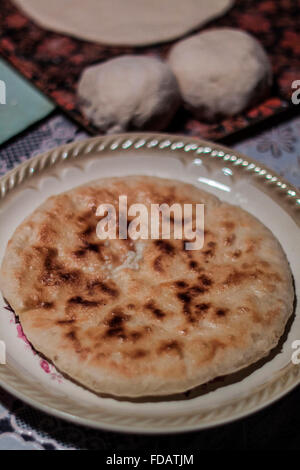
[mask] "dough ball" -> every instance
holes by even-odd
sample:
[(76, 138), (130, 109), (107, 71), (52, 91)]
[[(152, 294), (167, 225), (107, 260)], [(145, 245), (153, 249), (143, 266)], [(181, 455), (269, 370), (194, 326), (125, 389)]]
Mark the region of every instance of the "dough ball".
[(247, 33), (239, 30), (227, 28), (220, 28), (201, 33), (179, 42), (170, 50), (168, 61), (178, 81), (185, 106), (199, 119), (210, 121), (214, 121), (219, 118), (234, 115), (240, 112), (263, 97), (272, 81), (272, 75), (270, 62), (266, 53), (258, 41)]
[(144, 56), (125, 55), (88, 68), (84, 70), (79, 82), (78, 88), (79, 106), (86, 117), (98, 128), (102, 131), (110, 133), (123, 132), (130, 128), (160, 130), (166, 127), (174, 115), (180, 103), (180, 94), (176, 78), (167, 64), (155, 58)]

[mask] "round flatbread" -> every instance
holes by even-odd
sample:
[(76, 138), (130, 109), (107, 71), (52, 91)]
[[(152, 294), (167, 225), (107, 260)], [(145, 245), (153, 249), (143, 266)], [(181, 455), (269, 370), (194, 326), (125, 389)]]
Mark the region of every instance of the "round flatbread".
[(172, 40), (204, 24), (214, 18), (223, 14), (231, 7), (234, 0), (109, 0), (55, 0), (13, 0), (23, 11), (39, 24), (47, 29), (67, 34), (94, 42), (112, 45), (134, 45), (138, 46)]
[[(18, 315), (25, 334), (35, 349), (47, 357), (64, 373), (94, 391), (123, 396), (165, 395), (185, 391), (221, 375), (232, 373), (262, 358), (276, 345), (292, 312), (294, 295), (291, 272), (284, 252), (272, 233), (254, 217), (240, 208), (221, 201), (214, 196), (191, 185), (177, 181), (143, 176), (103, 179), (50, 198), (18, 227), (8, 244), (1, 270), (1, 287), (3, 294)], [(110, 204), (118, 208), (119, 196), (127, 195), (129, 208), (133, 203), (142, 203), (149, 209), (151, 204), (190, 204), (201, 203), (205, 205), (204, 247), (200, 250), (186, 250), (185, 240), (178, 239), (120, 240), (99, 240), (95, 230), (102, 217), (96, 216), (99, 204)], [(174, 227), (178, 222), (176, 216), (173, 220)]]

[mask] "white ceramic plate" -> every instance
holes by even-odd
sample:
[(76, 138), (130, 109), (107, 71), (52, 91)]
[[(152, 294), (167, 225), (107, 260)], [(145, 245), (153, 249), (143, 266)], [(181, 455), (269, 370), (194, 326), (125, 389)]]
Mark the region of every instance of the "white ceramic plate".
[[(120, 176), (132, 174), (143, 174), (171, 178), (191, 183), (210, 192), (231, 203), (239, 205), (257, 217), (271, 229), (282, 245), (288, 257), (295, 280), (296, 294), (300, 293), (300, 265), (297, 251), (299, 247), (300, 203), (300, 193), (277, 175), (248, 158), (221, 146), (193, 139), (174, 136), (147, 134), (127, 134), (116, 136), (95, 138), (61, 147), (26, 162), (5, 176), (0, 181), (0, 262), (3, 256), (7, 242), (20, 222), (48, 197), (100, 177)], [(74, 422), (105, 429), (129, 432), (177, 432), (204, 428), (227, 422), (246, 415), (264, 407), (285, 394), (300, 382), (300, 365), (295, 365), (291, 362), (293, 340), (300, 340), (300, 313), (299, 304), (280, 345), (267, 359), (241, 372), (202, 387), (188, 394), (149, 400), (121, 400), (95, 395), (61, 376), (54, 368), (32, 351), (21, 336), (20, 326), (15, 323), (14, 314), (6, 309), (4, 300), (0, 295), (0, 339), (7, 344), (7, 365), (0, 365), (0, 385), (26, 402), (47, 412)]]

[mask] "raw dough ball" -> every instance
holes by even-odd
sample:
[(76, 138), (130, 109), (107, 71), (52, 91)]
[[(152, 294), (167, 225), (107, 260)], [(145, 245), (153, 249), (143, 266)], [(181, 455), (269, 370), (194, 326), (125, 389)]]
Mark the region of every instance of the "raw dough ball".
[(160, 130), (166, 127), (175, 113), (180, 103), (180, 97), (179, 88), (175, 77), (168, 65), (155, 58), (143, 56), (126, 55), (88, 68), (83, 72), (78, 87), (79, 105), (87, 118), (97, 127), (101, 130), (109, 133), (122, 132), (130, 128), (148, 128), (154, 130)]
[(220, 28), (198, 34), (176, 44), (171, 50), (168, 61), (178, 81), (185, 106), (193, 112), (197, 118), (212, 121), (222, 117), (237, 114), (262, 97), (271, 83), (272, 79), (271, 66), (267, 54), (257, 40), (243, 31), (227, 28)]

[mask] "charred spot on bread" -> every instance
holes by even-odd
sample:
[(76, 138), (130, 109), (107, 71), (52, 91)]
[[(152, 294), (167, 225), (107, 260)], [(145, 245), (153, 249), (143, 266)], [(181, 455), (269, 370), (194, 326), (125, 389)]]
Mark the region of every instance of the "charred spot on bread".
[(54, 302), (42, 302), (41, 304), (41, 308), (49, 310), (47, 309), (51, 309), (54, 308), (54, 304), (55, 306)]
[(68, 300), (68, 303), (74, 305), (78, 305), (89, 308), (90, 307), (96, 307), (100, 305), (99, 301), (92, 301), (85, 299), (84, 299), (80, 296), (76, 296), (71, 298)]
[(168, 341), (163, 341), (161, 345), (158, 350), (158, 353), (170, 353), (174, 352), (178, 354), (181, 358), (183, 357), (183, 353), (182, 348), (180, 344), (177, 340), (172, 340)]
[(175, 254), (175, 250), (174, 246), (168, 241), (166, 240), (162, 240), (158, 239), (160, 240), (155, 240), (154, 244), (162, 253), (167, 255), (172, 256)]
[(117, 327), (121, 327), (121, 324), (122, 326), (124, 322), (128, 321), (130, 317), (124, 313), (121, 309), (116, 309), (112, 311), (109, 316), (104, 322), (106, 324), (110, 327), (113, 328)]
[(206, 275), (204, 274), (203, 274), (199, 276), (199, 280), (200, 280), (203, 286), (207, 287), (212, 285), (213, 283), (212, 279)]
[(229, 220), (228, 221), (224, 221), (222, 222), (222, 226), (228, 231), (233, 231), (235, 228), (235, 223), (233, 221)]
[(198, 264), (195, 260), (191, 260), (190, 262), (189, 260), (189, 267), (194, 270), (198, 268)]
[(199, 312), (203, 312), (207, 311), (210, 307), (210, 304), (208, 303), (199, 303), (201, 304), (196, 304), (196, 311)]
[(230, 246), (234, 243), (236, 239), (236, 235), (235, 234), (231, 234), (227, 236), (226, 236), (224, 240), (225, 247), (226, 246)]
[(75, 320), (73, 319), (67, 319), (63, 320), (59, 320), (55, 323), (58, 325), (69, 325), (75, 323)]
[(166, 313), (164, 312), (156, 306), (155, 307), (155, 302), (152, 300), (145, 304), (145, 308), (148, 310), (150, 310), (155, 317), (159, 319), (161, 319), (165, 317), (166, 315)]
[(130, 354), (131, 358), (136, 359), (141, 359), (148, 355), (150, 353), (144, 349), (136, 349)]
[(162, 262), (162, 256), (160, 255), (158, 256), (154, 259), (153, 266), (154, 270), (160, 273), (164, 272), (163, 271)]
[(188, 285), (185, 281), (181, 280), (175, 282), (175, 286), (181, 289), (188, 287)]
[(217, 316), (222, 317), (226, 316), (226, 315), (228, 311), (228, 309), (224, 308), (218, 308), (216, 311)]
[(118, 297), (119, 293), (119, 290), (115, 287), (115, 283), (113, 286), (112, 283), (101, 281), (98, 283), (99, 287), (103, 293), (107, 294), (112, 297)]
[(115, 327), (109, 327), (106, 331), (104, 335), (105, 338), (115, 338), (124, 340), (127, 339), (127, 336), (123, 327), (121, 326), (117, 326)]

